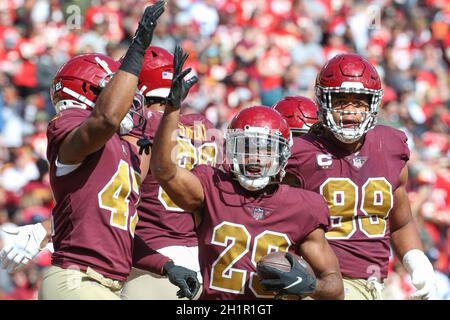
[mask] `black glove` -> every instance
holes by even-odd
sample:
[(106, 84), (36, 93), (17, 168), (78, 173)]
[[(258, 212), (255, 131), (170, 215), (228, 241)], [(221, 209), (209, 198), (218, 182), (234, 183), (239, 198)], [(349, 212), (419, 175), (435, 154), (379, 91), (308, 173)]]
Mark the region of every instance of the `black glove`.
[(154, 30), (157, 24), (157, 19), (161, 16), (165, 9), (164, 6), (166, 1), (158, 1), (157, 3), (146, 8), (136, 31), (132, 42), (121, 64), (120, 69), (138, 76), (140, 72), (144, 55), (152, 40)]
[(191, 67), (183, 71), (182, 70), (183, 66), (187, 58), (188, 58), (188, 54), (184, 53), (182, 48), (177, 45), (175, 49), (173, 65), (174, 67), (174, 71), (171, 89), (167, 98), (166, 99), (166, 103), (177, 109), (181, 107), (181, 103), (187, 96), (189, 91), (194, 84), (198, 82), (198, 77), (194, 76), (186, 81), (185, 82), (184, 77), (191, 71)]
[(280, 294), (293, 295), (306, 296), (314, 292), (316, 288), (316, 278), (295, 258), (288, 252), (284, 254), (291, 264), (291, 270), (287, 272), (284, 272), (269, 266), (258, 266), (263, 273), (273, 275), (268, 279), (262, 279), (260, 282), (263, 287), (266, 291), (274, 291)]
[(146, 50), (151, 42), (154, 30), (157, 24), (157, 19), (161, 16), (165, 9), (165, 1), (161, 0), (152, 5), (146, 8), (142, 17), (140, 21), (134, 37), (132, 42), (139, 45)]
[(195, 297), (200, 288), (200, 283), (197, 278), (197, 273), (191, 270), (184, 267), (175, 265), (173, 261), (168, 261), (163, 268), (163, 274), (167, 276), (171, 283), (179, 287), (180, 289), (177, 293), (178, 298), (186, 297), (191, 300)]
[(185, 81), (183, 79), (183, 92), (184, 96), (182, 97), (183, 101), (187, 96), (192, 86), (196, 84), (199, 80), (197, 76), (192, 76), (192, 77)]

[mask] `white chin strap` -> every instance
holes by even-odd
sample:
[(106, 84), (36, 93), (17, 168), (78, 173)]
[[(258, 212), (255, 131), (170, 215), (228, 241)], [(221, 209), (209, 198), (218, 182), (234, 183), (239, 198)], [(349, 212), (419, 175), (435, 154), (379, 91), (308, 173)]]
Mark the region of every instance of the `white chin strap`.
[(250, 191), (255, 191), (260, 190), (264, 188), (268, 185), (270, 181), (270, 177), (264, 177), (253, 179), (248, 178), (243, 175), (239, 174), (237, 174), (237, 179), (241, 186)]

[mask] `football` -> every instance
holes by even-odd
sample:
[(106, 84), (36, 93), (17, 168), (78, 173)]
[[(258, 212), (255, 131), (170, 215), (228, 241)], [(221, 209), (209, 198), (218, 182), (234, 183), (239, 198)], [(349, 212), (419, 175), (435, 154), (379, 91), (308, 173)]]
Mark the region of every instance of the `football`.
[[(291, 265), (288, 259), (286, 259), (284, 252), (272, 252), (259, 260), (257, 264), (257, 274), (260, 279), (270, 279), (271, 276), (269, 274), (265, 274), (261, 268), (263, 266), (269, 266), (284, 272), (287, 272), (291, 270)], [(293, 255), (306, 269), (314, 278), (315, 276), (314, 271), (308, 263), (301, 257), (295, 254)]]

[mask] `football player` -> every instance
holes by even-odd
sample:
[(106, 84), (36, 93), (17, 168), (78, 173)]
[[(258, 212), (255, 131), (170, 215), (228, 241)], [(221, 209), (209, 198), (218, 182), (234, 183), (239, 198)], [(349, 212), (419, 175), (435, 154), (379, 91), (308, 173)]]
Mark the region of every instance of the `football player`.
[[(197, 238), (194, 229), (194, 223), (192, 215), (182, 213), (182, 209), (176, 206), (159, 184), (149, 173), (141, 184), (141, 202), (138, 209), (139, 219), (135, 232), (141, 244), (136, 245), (133, 252), (133, 269), (124, 286), (122, 293), (123, 299), (173, 299), (177, 297), (176, 287), (170, 284), (166, 278), (161, 278), (167, 268), (172, 266), (170, 262), (160, 261), (168, 264), (163, 266), (160, 273), (152, 273), (144, 270), (152, 269), (148, 264), (154, 262), (148, 259), (154, 256), (149, 248), (156, 250), (170, 259), (179, 270), (171, 273), (173, 278), (179, 273), (191, 275), (187, 282), (190, 286), (188, 297), (192, 299), (198, 291), (199, 285), (197, 278), (201, 280), (198, 256)], [(150, 46), (147, 51), (140, 75), (138, 87), (140, 91), (146, 98), (146, 108), (145, 115), (147, 119), (145, 134), (152, 141), (164, 111), (164, 99), (168, 96), (172, 82), (173, 70), (173, 55), (161, 47)], [(198, 164), (214, 164), (217, 150), (215, 142), (209, 141), (207, 135), (214, 126), (203, 115), (182, 115), (178, 124), (178, 133), (177, 138), (178, 148), (177, 165), (190, 170)], [(142, 162), (150, 164), (151, 152), (142, 155)], [(187, 85), (186, 94), (191, 86), (196, 83), (196, 77), (190, 79)], [(138, 139), (141, 134), (138, 130), (134, 136)]]
[[(136, 208), (139, 202), (141, 177), (138, 156), (134, 146), (122, 139), (118, 133), (127, 133), (136, 125), (141, 125), (141, 115), (143, 103), (136, 91), (143, 58), (146, 50), (150, 43), (157, 20), (164, 11), (164, 1), (160, 1), (146, 8), (132, 42), (121, 65), (107, 56), (96, 54), (79, 55), (71, 59), (60, 68), (52, 83), (51, 98), (58, 115), (49, 123), (47, 132), (48, 142), (47, 155), (50, 167), (50, 181), (56, 204), (52, 214), (54, 232), (52, 237), (54, 249), (51, 268), (46, 273), (39, 292), (40, 299), (119, 299), (121, 288), (131, 269), (134, 230), (138, 219)], [(41, 241), (27, 241), (39, 246)], [(6, 256), (14, 255), (15, 247)], [(22, 261), (14, 261), (18, 266)]]
[[(163, 116), (155, 136), (151, 164), (151, 171), (153, 176), (177, 205), (188, 212), (194, 213), (199, 244), (199, 255), (203, 286), (202, 299), (240, 299), (273, 298), (275, 292), (280, 294), (309, 295), (318, 299), (334, 299), (343, 298), (343, 286), (337, 259), (328, 244), (324, 235), (329, 221), (326, 204), (320, 195), (283, 184), (269, 184), (270, 178), (282, 172), (290, 154), (291, 135), (287, 124), (279, 113), (268, 107), (257, 106), (245, 109), (235, 116), (228, 129), (226, 140), (226, 163), (219, 167), (200, 165), (189, 171), (176, 165), (170, 156), (177, 143), (171, 137), (178, 125), (181, 101), (184, 94), (183, 79), (191, 69), (181, 71), (187, 56), (178, 46), (174, 55), (174, 76)], [(317, 276), (317, 280), (308, 276), (305, 268), (297, 264), (288, 272), (274, 271), (272, 279), (260, 280), (256, 274), (256, 262), (272, 251), (298, 252), (309, 262)]]
[[(140, 237), (149, 234), (160, 241), (164, 236), (158, 233), (157, 227), (153, 226), (150, 233), (141, 231), (145, 229), (150, 223), (145, 224), (147, 215), (139, 210), (138, 214), (144, 214), (143, 223), (136, 226), (139, 231), (135, 231), (133, 252), (136, 258), (134, 264), (148, 271), (167, 276), (173, 284), (181, 289), (180, 293), (190, 298), (198, 291), (199, 284), (196, 273), (182, 266), (174, 265), (173, 261), (149, 247)], [(11, 234), (18, 234), (13, 245), (3, 248), (0, 255), (4, 267), (11, 272), (16, 272), (24, 268), (29, 262), (45, 245), (51, 237), (51, 220), (33, 225), (21, 227), (6, 231)], [(130, 121), (134, 118), (141, 118), (137, 114), (131, 113), (121, 124), (120, 137), (138, 146), (142, 136), (142, 128), (149, 129), (145, 132), (151, 135), (158, 123), (157, 119), (149, 119), (147, 126), (139, 126), (130, 131)], [(171, 66), (173, 58), (166, 50), (150, 46), (145, 56), (140, 76), (144, 75), (148, 78), (157, 73), (157, 65), (162, 63), (164, 56)], [(189, 229), (189, 222), (177, 216), (169, 219), (160, 216), (161, 222), (170, 220), (179, 222), (176, 229), (171, 231), (168, 226), (166, 232), (170, 241), (171, 237), (179, 239), (179, 243), (190, 244), (196, 242), (196, 238), (184, 233), (179, 229)], [(140, 289), (144, 288), (142, 293), (158, 291), (153, 297), (164, 298), (158, 283), (152, 283), (153, 286), (148, 286), (139, 285), (138, 290), (131, 291), (134, 295), (130, 294), (129, 285), (125, 290), (122, 298), (148, 298), (148, 295), (139, 295)], [(153, 185), (151, 178), (144, 180), (144, 187), (141, 193), (143, 208), (146, 204), (158, 202), (158, 193), (148, 195), (147, 184)], [(160, 103), (155, 104), (151, 102), (160, 92), (145, 90), (144, 85), (139, 82), (138, 89), (144, 89), (142, 93), (146, 94), (150, 103), (150, 109), (159, 107)], [(145, 177), (148, 170), (149, 160), (148, 156), (144, 152), (141, 164), (141, 175)], [(81, 64), (91, 56), (85, 54), (81, 63), (77, 59), (67, 64), (85, 66)], [(146, 83), (156, 89), (161, 83), (153, 80)], [(162, 84), (161, 88), (165, 85), (168, 93), (171, 83), (169, 78)], [(194, 265), (193, 269), (196, 270), (195, 265), (198, 265), (198, 259), (196, 254), (191, 260)], [(171, 298), (175, 297), (175, 287), (169, 284), (170, 288)], [(68, 105), (78, 102), (70, 99), (63, 102)], [(190, 123), (196, 117), (188, 116), (186, 122)], [(71, 78), (70, 71), (66, 72), (64, 78)], [(147, 112), (143, 115), (151, 117), (153, 113)], [(177, 262), (180, 258), (176, 255), (173, 259)], [(97, 74), (96, 78), (101, 78), (102, 74)], [(189, 218), (186, 214), (180, 217)], [(152, 201), (148, 196), (156, 198)], [(79, 73), (78, 77), (86, 76)], [(145, 284), (140, 280), (138, 284)], [(171, 75), (174, 70), (169, 70)], [(156, 190), (160, 189), (157, 185)], [(114, 66), (118, 63), (112, 63)], [(184, 132), (192, 132), (188, 130)]]
[[(290, 153), (294, 155), (301, 151), (299, 148), (300, 144), (297, 141), (299, 137), (307, 133), (318, 120), (317, 115), (318, 109), (316, 103), (312, 100), (303, 96), (290, 96), (282, 98), (271, 107), (279, 112), (287, 122), (292, 133), (293, 143)], [(286, 172), (284, 177), (282, 183), (298, 187), (299, 183), (298, 178), (290, 172)]]
[(288, 96), (283, 98), (274, 104), (272, 108), (279, 112), (287, 122), (289, 126), (293, 136), (300, 136), (307, 133), (314, 124), (318, 121), (317, 114), (318, 110), (317, 106), (314, 101), (306, 97), (302, 96)]
[(436, 288), (432, 266), (423, 252), (422, 245), (413, 219), (405, 188), (408, 177), (407, 162), (409, 158), (407, 139), (404, 133), (393, 128), (376, 124), (378, 109), (383, 93), (379, 76), (376, 70), (368, 61), (355, 54), (342, 54), (333, 58), (322, 68), (317, 77), (315, 91), (319, 109), (319, 122), (314, 125), (310, 133), (304, 135), (296, 141), (298, 151), (290, 158), (286, 170), (297, 176), (302, 187), (321, 194), (327, 200), (331, 221), (331, 228), (325, 235), (338, 258), (344, 281), (346, 299), (382, 299), (382, 282), (387, 277), (391, 240), (394, 249), (411, 276), (412, 282), (418, 290), (413, 294), (413, 298), (430, 299)]

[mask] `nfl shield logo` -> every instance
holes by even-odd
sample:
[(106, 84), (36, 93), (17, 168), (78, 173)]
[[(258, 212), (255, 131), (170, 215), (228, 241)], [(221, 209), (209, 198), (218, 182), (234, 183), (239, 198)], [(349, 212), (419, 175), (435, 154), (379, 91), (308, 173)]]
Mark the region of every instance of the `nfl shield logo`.
[(261, 220), (266, 218), (273, 212), (271, 211), (273, 210), (259, 207), (249, 207), (245, 206), (245, 207), (255, 220)]
[(256, 220), (260, 220), (264, 218), (264, 209), (256, 207), (253, 210), (253, 214), (252, 214), (253, 216)]
[(273, 210), (273, 209), (264, 208), (245, 205), (243, 206), (246, 212), (252, 216), (254, 220), (262, 220), (266, 218), (272, 214)]
[(353, 166), (358, 169), (360, 169), (366, 162), (368, 158), (369, 157), (363, 156), (355, 156), (353, 159)]

